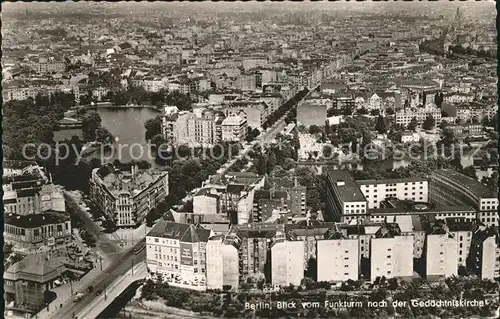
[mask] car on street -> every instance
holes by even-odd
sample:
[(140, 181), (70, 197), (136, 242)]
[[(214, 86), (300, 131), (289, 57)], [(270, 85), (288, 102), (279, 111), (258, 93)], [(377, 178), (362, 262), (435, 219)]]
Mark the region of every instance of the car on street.
[(77, 293), (73, 299), (73, 302), (77, 302), (81, 300), (84, 296), (84, 294), (82, 293)]

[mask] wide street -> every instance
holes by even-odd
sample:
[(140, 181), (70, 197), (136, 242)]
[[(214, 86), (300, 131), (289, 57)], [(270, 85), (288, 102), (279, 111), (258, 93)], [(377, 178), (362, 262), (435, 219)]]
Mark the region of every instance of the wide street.
[(98, 251), (102, 252), (103, 257), (113, 258), (121, 251), (121, 247), (117, 243), (110, 240), (108, 236), (100, 230), (98, 226), (94, 222), (89, 214), (83, 210), (78, 203), (78, 201), (72, 194), (68, 192), (64, 192), (64, 195), (67, 205), (70, 209), (70, 214), (76, 214), (82, 221), (84, 225), (85, 230), (90, 234), (94, 236), (96, 240), (96, 247)]
[[(133, 266), (145, 261), (146, 249), (137, 254), (134, 254), (133, 248), (111, 262), (111, 264), (96, 276), (93, 279), (86, 287), (92, 286), (94, 291), (87, 293), (85, 288), (80, 292), (85, 293), (84, 297), (78, 302), (74, 302), (73, 299), (68, 300), (64, 305), (55, 312), (47, 316), (44, 311), (41, 312), (39, 318), (64, 319), (73, 318), (73, 314), (76, 314), (80, 311), (95, 299), (97, 290), (104, 294), (106, 288), (119, 277), (122, 276), (130, 270)], [(144, 239), (137, 244), (140, 245), (144, 245), (145, 241)], [(117, 296), (107, 296), (110, 298), (116, 298)]]

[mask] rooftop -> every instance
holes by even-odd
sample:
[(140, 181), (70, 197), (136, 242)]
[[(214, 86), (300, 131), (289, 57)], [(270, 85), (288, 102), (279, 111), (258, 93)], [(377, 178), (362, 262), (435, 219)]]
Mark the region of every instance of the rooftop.
[(62, 223), (70, 220), (70, 215), (53, 211), (48, 211), (43, 213), (38, 214), (22, 215), (9, 215), (4, 218), (5, 224), (25, 228), (35, 228), (40, 227), (44, 225), (48, 225), (53, 224)]
[(425, 178), (415, 177), (411, 177), (409, 178), (396, 178), (390, 179), (370, 180), (356, 180), (356, 182), (360, 185), (381, 184), (393, 184), (398, 183), (419, 182), (425, 182), (428, 180)]
[(470, 191), (478, 197), (481, 198), (497, 198), (497, 195), (494, 194), (494, 191), (483, 184), (472, 178), (453, 170), (449, 169), (440, 169), (433, 172), (431, 175), (435, 177), (440, 176), (453, 180), (457, 183), (463, 185), (466, 189)]
[(335, 170), (328, 173), (329, 179), (333, 184), (332, 186), (337, 189), (343, 202), (357, 202), (366, 201), (364, 196), (354, 178), (348, 170)]
[(181, 242), (195, 243), (198, 242), (207, 242), (211, 232), (210, 230), (204, 229), (196, 226), (192, 224), (184, 224), (167, 221), (162, 218), (157, 221), (147, 236), (167, 238), (179, 240)]
[(132, 167), (131, 171), (122, 171), (115, 168), (112, 164), (108, 164), (100, 168), (94, 170), (106, 186), (109, 191), (115, 195), (117, 195), (122, 192), (131, 193), (133, 197), (138, 194), (167, 172), (160, 172), (149, 169), (147, 170), (138, 169), (137, 167)]
[(62, 263), (56, 259), (51, 260), (47, 260), (45, 254), (32, 254), (25, 257), (25, 258), (11, 266), (4, 274), (4, 279), (15, 281), (20, 280), (35, 281), (33, 282), (44, 283), (49, 282), (56, 279), (61, 276), (66, 269)]

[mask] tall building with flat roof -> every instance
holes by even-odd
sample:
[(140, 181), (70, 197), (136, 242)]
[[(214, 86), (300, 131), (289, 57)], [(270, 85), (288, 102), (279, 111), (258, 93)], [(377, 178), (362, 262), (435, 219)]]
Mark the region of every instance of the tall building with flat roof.
[(361, 190), (351, 174), (348, 170), (335, 170), (328, 173), (327, 185), (326, 212), (325, 220), (349, 222), (348, 221), (357, 218), (366, 214), (367, 210), (367, 201)]
[(453, 235), (442, 229), (438, 229), (432, 233), (427, 235), (426, 242), (425, 256), (426, 260), (426, 278), (429, 280), (437, 280), (458, 275), (458, 265), (457, 261), (458, 257), (458, 249), (457, 242)]
[(473, 232), (470, 251), (467, 261), (467, 268), (482, 279), (494, 279), (498, 274), (499, 263), (498, 254), (499, 249), (496, 242), (496, 237), (498, 234), (491, 228), (480, 225), (477, 224)]
[(272, 240), (271, 247), (271, 283), (276, 286), (288, 286), (291, 284), (298, 287), (304, 277), (305, 264), (304, 266), (304, 242), (300, 240), (296, 241), (291, 241), (287, 239), (284, 233), (280, 233)]
[(370, 255), (371, 269), (370, 276), (373, 282), (377, 277), (385, 276), (387, 278), (399, 278), (405, 280), (411, 280), (413, 276), (413, 236), (401, 236), (400, 230), (393, 227), (384, 226), (378, 230), (375, 237), (371, 239), (371, 248)]
[(380, 208), (380, 203), (387, 198), (396, 198), (400, 200), (410, 200), (418, 202), (428, 202), (428, 181), (424, 178), (398, 178), (396, 179), (372, 180), (358, 180), (356, 181), (364, 195), (368, 203), (368, 209)]
[(339, 233), (336, 233), (328, 239), (318, 240), (317, 247), (317, 281), (341, 282), (349, 280), (358, 280), (360, 271), (359, 242), (357, 239), (348, 239), (344, 237)]
[(448, 218), (445, 220), (448, 228), (449, 233), (452, 234), (457, 242), (458, 256), (458, 266), (466, 266), (467, 257), (468, 257), (471, 245), (473, 231), (477, 222), (475, 221), (469, 221), (463, 218)]
[(239, 263), (238, 248), (239, 242), (233, 238), (227, 238), (223, 235), (219, 235), (210, 238), (207, 243), (206, 248), (206, 263), (207, 289), (224, 289), (225, 286), (229, 286), (233, 289), (238, 289), (239, 285)]

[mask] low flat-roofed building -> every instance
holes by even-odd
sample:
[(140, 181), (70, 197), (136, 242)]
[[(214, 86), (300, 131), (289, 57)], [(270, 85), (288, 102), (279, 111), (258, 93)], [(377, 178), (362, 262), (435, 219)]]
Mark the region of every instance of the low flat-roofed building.
[(471, 206), (477, 210), (479, 220), (486, 225), (491, 226), (498, 226), (498, 194), (493, 190), (476, 180), (465, 175), (450, 169), (440, 169), (432, 172), (430, 179), (430, 202), (439, 205)]

